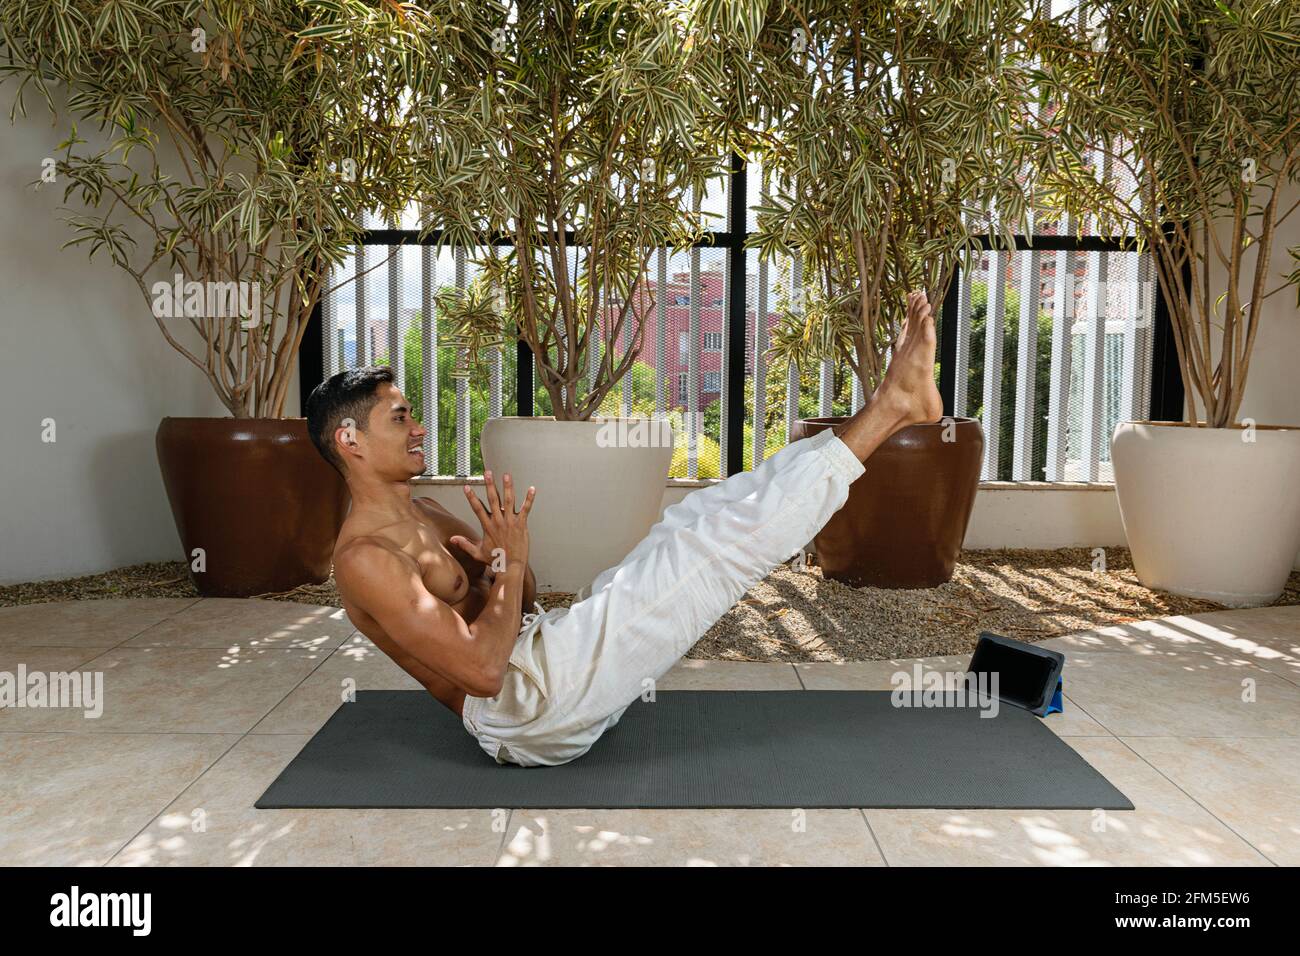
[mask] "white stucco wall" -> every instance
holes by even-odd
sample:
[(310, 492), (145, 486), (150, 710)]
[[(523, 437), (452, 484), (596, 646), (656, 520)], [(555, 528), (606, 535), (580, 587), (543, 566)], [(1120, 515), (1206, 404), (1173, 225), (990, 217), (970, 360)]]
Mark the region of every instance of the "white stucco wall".
[[(1238, 416), (1242, 420), (1249, 418), (1261, 425), (1284, 425), (1300, 427), (1300, 310), (1297, 306), (1295, 287), (1289, 287), (1266, 298), (1261, 311), (1262, 317), (1250, 363), (1246, 390)], [(1296, 263), (1287, 253), (1288, 248), (1300, 247), (1300, 212), (1299, 208), (1282, 223), (1275, 237), (1270, 276), (1265, 287), (1265, 295), (1274, 290), (1295, 267)], [(1242, 274), (1243, 298), (1248, 298), (1255, 265), (1257, 248), (1251, 248), (1245, 253)], [(1293, 184), (1281, 194), (1278, 209), (1283, 212), (1295, 205), (1300, 196), (1300, 186)], [(1211, 266), (1211, 281), (1217, 297), (1226, 287), (1226, 270), (1215, 261)], [(1230, 249), (1231, 221), (1224, 220), (1218, 234), (1226, 252)], [(1294, 492), (1300, 496), (1300, 481)], [(1299, 553), (1294, 567), (1300, 568)]]
[[(52, 126), (44, 105), (29, 97), (30, 117), (11, 126), (0, 117), (0, 370), (0, 543), (0, 583), (60, 578), (148, 561), (181, 559), (183, 554), (160, 476), (154, 445), (155, 430), (163, 416), (224, 416), (226, 412), (201, 372), (165, 342), (136, 283), (101, 255), (92, 264), (82, 248), (59, 249), (73, 234), (60, 217), (61, 187), (30, 188), (41, 172), (41, 162), (67, 134), (65, 126)], [(56, 442), (42, 442), (42, 419), (54, 419)], [(187, 324), (173, 333), (194, 351), (196, 338)], [(296, 370), (286, 414), (299, 415)], [(0, 91), (7, 112), (12, 83)]]
[[(1246, 393), (1240, 411), (1240, 418), (1253, 418), (1259, 424), (1300, 426), (1300, 311), (1297, 307), (1296, 290), (1292, 287), (1271, 295), (1263, 304), (1261, 322), (1250, 364)], [(1288, 248), (1300, 247), (1300, 208), (1279, 227), (1274, 243), (1272, 274), (1265, 289), (1266, 293), (1274, 289), (1297, 266), (1287, 253)], [(1255, 249), (1246, 252), (1243, 280), (1246, 284), (1242, 297), (1248, 297), (1255, 263)], [(1216, 263), (1211, 267), (1211, 281), (1218, 295), (1226, 286), (1226, 271)], [(1292, 185), (1283, 195), (1278, 207), (1284, 212), (1300, 198), (1300, 185)], [(1230, 221), (1219, 232), (1225, 244), (1230, 236)]]

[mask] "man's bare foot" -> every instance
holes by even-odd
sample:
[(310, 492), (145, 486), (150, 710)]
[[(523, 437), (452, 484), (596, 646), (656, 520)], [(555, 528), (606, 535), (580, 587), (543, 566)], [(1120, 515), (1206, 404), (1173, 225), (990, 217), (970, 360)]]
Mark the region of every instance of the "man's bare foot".
[(882, 383), (865, 407), (834, 430), (860, 460), (864, 460), (886, 439), (895, 432), (909, 425), (938, 421), (943, 415), (943, 404), (934, 380), (934, 368), (937, 339), (933, 314), (923, 291), (908, 294), (907, 316)]
[(893, 406), (904, 425), (933, 422), (943, 416), (943, 404), (934, 379), (934, 371), (937, 340), (933, 313), (924, 292), (915, 292), (908, 295), (908, 314), (881, 385), (876, 394), (878, 399)]

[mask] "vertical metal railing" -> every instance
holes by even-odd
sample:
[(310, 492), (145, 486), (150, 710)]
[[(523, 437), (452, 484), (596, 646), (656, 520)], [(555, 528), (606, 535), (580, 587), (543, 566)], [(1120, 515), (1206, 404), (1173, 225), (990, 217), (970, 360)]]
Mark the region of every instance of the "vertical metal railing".
[(826, 417), (833, 414), (834, 385), (835, 371), (833, 360), (826, 358), (821, 361), (819, 368), (818, 389), (819, 404), (818, 402), (819, 416)]
[(441, 384), (439, 375), (438, 324), (434, 298), (437, 286), (437, 259), (435, 247), (427, 245), (420, 248), (421, 276), (421, 339), (422, 371), (422, 423), (426, 430), (424, 445), (426, 474), (440, 474), (439, 447), (439, 400)]
[[(639, 310), (640, 302), (634, 299), (628, 305), (621, 333), (621, 355), (626, 355), (631, 349), (635, 339), (635, 330), (643, 318)], [(635, 369), (633, 366), (620, 382), (621, 402), (621, 415), (626, 418), (631, 417), (633, 410), (635, 383)], [(631, 296), (639, 296), (645, 274), (641, 272), (631, 287)], [(614, 313), (616, 317), (622, 306), (615, 302)]]
[(668, 372), (666, 335), (668, 295), (668, 254), (666, 248), (660, 248), (657, 252), (657, 292), (655, 300), (655, 416), (664, 416), (667, 410), (667, 396), (670, 386), (667, 377)]
[[(1074, 307), (1072, 271), (1076, 255), (1068, 251), (1053, 252), (1054, 268), (1052, 303), (1052, 326), (1049, 368), (1049, 389), (1047, 423), (1047, 441), (1044, 478), (1050, 482), (1064, 481), (1068, 447), (1068, 424), (1072, 353), (1072, 331)], [(1069, 235), (1071, 228), (1070, 217), (1063, 217), (1058, 225), (1059, 235)]]
[(1134, 256), (1134, 281), (1128, 286), (1125, 308), (1125, 330), (1123, 360), (1121, 375), (1122, 390), (1119, 421), (1138, 420), (1146, 418), (1150, 400), (1150, 379), (1144, 373), (1150, 361), (1154, 313), (1152, 263), (1149, 255)]
[(356, 247), (354, 288), (355, 310), (355, 351), (354, 362), (356, 367), (362, 367), (371, 364), (373, 357), (367, 350), (366, 346), (368, 341), (367, 326), (367, 312), (365, 300), (367, 260), (367, 246), (363, 244)]
[(1015, 400), (1012, 466), (1011, 479), (1017, 481), (1031, 480), (1035, 429), (1035, 403), (1037, 387), (1038, 319), (1041, 308), (1041, 293), (1042, 275), (1040, 251), (1035, 249), (1020, 254), (1021, 269), (1015, 379)]
[(745, 445), (745, 388), (749, 337), (750, 268), (743, 240), (748, 228), (749, 204), (749, 172), (745, 159), (733, 152), (730, 164), (731, 174), (727, 183), (728, 229), (725, 306), (722, 318), (722, 355), (720, 379), (720, 436), (719, 477), (725, 477), (744, 470)]
[(753, 452), (752, 465), (756, 466), (764, 460), (766, 441), (766, 384), (768, 371), (766, 353), (768, 346), (768, 293), (769, 269), (767, 259), (760, 257), (758, 262), (755, 318), (753, 335), (754, 349), (754, 392), (752, 430)]
[[(589, 389), (593, 389), (596, 383), (603, 352), (604, 337), (604, 323), (600, 309), (595, 312), (593, 325), (588, 340), (588, 348), (586, 353), (587, 363), (587, 385)], [(574, 250), (575, 258), (579, 263), (584, 258), (582, 250)], [(588, 285), (589, 294), (595, 295), (599, 293)], [(589, 280), (594, 280), (595, 276), (589, 276)], [(572, 285), (577, 288), (576, 279)], [(580, 315), (583, 310), (580, 305), (579, 309)]]
[(1005, 327), (1004, 316), (1007, 266), (1011, 253), (991, 248), (987, 254), (988, 268), (985, 333), (985, 350), (983, 370), (983, 406), (982, 425), (985, 435), (984, 460), (980, 480), (997, 480), (1001, 438), (1000, 431), (1003, 345)]
[[(1040, 466), (1047, 481), (1108, 478), (1102, 448), (1111, 419), (1143, 417), (1149, 404), (1155, 296), (1150, 255), (1134, 256), (1133, 265), (1121, 271), (1123, 244), (1100, 236), (1074, 240), (1067, 220), (1043, 247), (1035, 247), (1036, 237), (1017, 237), (1017, 250), (993, 249), (990, 236), (979, 237), (988, 266), (981, 270), (978, 250), (958, 272), (952, 294), (944, 303), (946, 382), (945, 400), (955, 415), (967, 415), (978, 401), (987, 441), (981, 476), (1033, 480)], [(750, 420), (754, 464), (765, 458), (770, 299), (773, 262), (736, 254), (746, 238), (746, 224), (732, 207), (725, 232), (716, 232), (689, 251), (689, 312), (686, 337), (684, 389), (667, 377), (678, 368), (677, 341), (669, 341), (669, 250), (657, 249), (657, 285), (653, 318), (633, 312), (616, 343), (595, 332), (585, 372), (594, 374), (605, 348), (630, 348), (639, 321), (653, 322), (642, 346), (654, 355), (655, 414), (667, 415), (674, 393), (685, 407), (686, 477), (699, 478), (704, 293), (700, 246), (726, 247), (729, 255), (725, 276), (719, 474), (726, 475), (744, 455), (746, 365), (752, 350), (754, 397)], [(321, 302), (321, 365), (328, 376), (348, 365), (344, 349), (348, 325), (355, 330), (355, 366), (374, 363), (381, 315), (387, 311), (386, 346), (401, 384), (405, 388), (406, 277), (398, 254), (387, 263), (386, 306), (368, 309), (367, 294), (376, 291), (365, 272), (380, 263), (370, 245), (390, 250), (404, 243), (420, 242), (411, 231), (371, 228), (339, 276), (353, 275), (356, 312), (350, 323), (331, 296)], [(440, 423), (439, 394), (448, 385), (438, 377), (439, 326), (435, 303), (439, 257), (430, 243), (420, 252), (420, 336), (424, 365), (421, 409), (426, 428), (426, 473), (469, 475), (475, 436), (470, 382), (457, 376), (453, 422)], [(1015, 339), (1014, 414), (1002, 429), (1003, 361), (1008, 262), (1018, 261), (1019, 325)], [(1052, 327), (1046, 410), (1038, 407), (1039, 316), (1049, 295)], [(973, 284), (986, 283), (988, 309), (983, 355), (971, 355)], [(505, 359), (499, 352), (492, 358), (485, 406), (478, 409), (492, 417), (504, 413)], [(835, 412), (835, 372), (852, 373), (825, 362), (818, 368), (816, 408), (821, 415)], [(790, 365), (784, 402), (786, 441), (800, 414), (798, 369)], [(467, 259), (475, 250), (452, 248), (456, 293), (464, 295), (471, 277)], [(793, 309), (803, 309), (803, 261), (797, 255), (790, 260), (789, 291)], [(438, 431), (442, 424), (455, 427), (455, 461), (439, 461)], [(636, 383), (630, 374), (620, 386), (622, 414), (633, 414)], [(533, 360), (525, 347), (518, 347), (518, 383), (527, 376), (531, 396)], [(969, 375), (975, 363), (983, 363), (983, 395), (968, 395)], [(1136, 277), (1106, 296), (1108, 273)], [(852, 375), (850, 405), (855, 412), (867, 398)], [(999, 450), (1010, 441), (1010, 473), (998, 475)], [(1076, 267), (1084, 271), (1083, 295), (1076, 308), (1073, 278)], [(1046, 449), (1034, 447), (1044, 410), (1047, 418)], [(698, 218), (705, 196), (691, 193), (691, 208)], [(1049, 291), (1044, 289), (1044, 265), (1056, 267)], [(608, 308), (599, 316), (608, 335)], [(1117, 333), (1107, 337), (1107, 316)], [(732, 176), (747, 174), (733, 163)], [(748, 280), (752, 269), (756, 277), (752, 293)], [(569, 250), (579, 264), (581, 248)]]
[[(489, 367), (488, 406), (487, 413), (489, 418), (497, 418), (503, 415), (503, 350), (499, 347), (493, 347)], [(504, 302), (500, 295), (500, 291), (494, 286), (491, 292), (493, 299), (497, 304), (498, 314), (504, 314)]]
[[(394, 372), (396, 385), (399, 390), (405, 392), (406, 386), (404, 351), (404, 336), (401, 247), (388, 247), (387, 278), (388, 319), (386, 333), (389, 362)], [(401, 225), (395, 217), (390, 222), (390, 227), (396, 229)]]
[[(728, 476), (729, 430), (727, 426), (732, 402), (728, 384), (731, 371), (732, 349), (732, 336), (727, 332), (733, 297), (737, 294), (736, 283), (741, 284), (738, 293), (743, 300), (745, 293), (743, 275), (737, 276), (733, 273), (733, 258), (729, 249), (723, 264), (723, 290), (721, 316), (721, 352), (719, 365), (720, 417), (718, 477), (723, 478)], [(734, 234), (737, 228), (744, 229), (743, 219), (738, 225), (734, 219), (734, 209), (729, 201), (726, 221), (728, 231)], [(743, 350), (744, 344), (743, 337), (740, 344)], [(731, 186), (737, 185), (733, 179)]]
[(969, 384), (968, 373), (970, 365), (972, 289), (973, 274), (981, 256), (971, 255), (968, 268), (961, 268), (957, 277), (958, 289), (957, 315), (946, 317), (955, 327), (953, 415), (959, 418), (967, 416)]
[[(1152, 349), (1154, 310), (1152, 263), (1149, 254), (1130, 258), (1131, 264), (1128, 270), (1130, 281), (1126, 284), (1123, 309), (1124, 329), (1122, 365), (1120, 370), (1121, 396), (1118, 417), (1119, 421), (1144, 419), (1147, 415), (1150, 399), (1150, 380), (1143, 372), (1149, 365)], [(1145, 211), (1149, 212), (1145, 195), (1139, 199)], [(1134, 234), (1131, 228), (1126, 230), (1126, 235)]]
[[(320, 304), (322, 323), (322, 354), (324, 379), (329, 378), (344, 369), (344, 359), (342, 331), (339, 327), (337, 304), (334, 295), (326, 294), (321, 297)], [(328, 291), (340, 284), (342, 270), (336, 267), (328, 269), (324, 288)], [(353, 247), (352, 256), (354, 260), (357, 247)]]
[[(1083, 365), (1079, 446), (1079, 480), (1094, 482), (1098, 480), (1102, 455), (1102, 424), (1104, 420), (1106, 321), (1108, 310), (1108, 282), (1110, 254), (1104, 251), (1091, 251), (1086, 257)], [(1109, 181), (1111, 163), (1108, 156), (1101, 159), (1103, 181)], [(1100, 157), (1094, 154), (1094, 163)]]
[[(702, 293), (701, 270), (701, 251), (698, 245), (692, 247), (689, 259), (688, 350), (687, 361), (687, 478), (694, 479), (698, 477), (698, 463), (700, 418), (699, 413), (701, 305)], [(698, 223), (700, 215), (702, 202), (701, 191), (692, 188), (692, 210)]]
[[(786, 442), (790, 441), (793, 428), (799, 417), (799, 401), (800, 379), (796, 363), (788, 362), (786, 396), (785, 421)], [(791, 259), (791, 289), (792, 311), (802, 315), (803, 305), (803, 261), (801, 255), (793, 255)]]
[[(471, 407), (471, 399), (468, 379), (462, 375), (457, 377), (455, 382), (456, 410), (455, 430), (456, 436), (456, 475), (461, 476), (469, 476), (471, 463), (470, 444), (474, 437), (470, 435)], [(457, 297), (462, 297), (466, 294), (467, 276), (466, 251), (464, 247), (458, 246), (454, 249), (454, 280)], [(456, 359), (460, 360), (464, 356), (458, 355)]]

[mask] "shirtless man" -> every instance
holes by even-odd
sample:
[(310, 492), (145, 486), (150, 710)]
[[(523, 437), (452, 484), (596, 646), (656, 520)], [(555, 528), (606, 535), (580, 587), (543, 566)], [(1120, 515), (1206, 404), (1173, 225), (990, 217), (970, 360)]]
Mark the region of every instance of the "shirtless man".
[(535, 597), (527, 524), (536, 489), (520, 495), (508, 473), (499, 488), (486, 472), (486, 506), (467, 485), (464, 491), (481, 527), (478, 533), (435, 503), (412, 498), (409, 479), (424, 472), (424, 432), (386, 367), (338, 373), (311, 393), (307, 408), (309, 434), (323, 456), (343, 474), (352, 492), (352, 507), (334, 549), (335, 578), (348, 615), (357, 628), (461, 718), (466, 729), (494, 760), (528, 766), (563, 764), (580, 756), (752, 586), (806, 544), (847, 499), (849, 485), (864, 470), (862, 462), (894, 432), (911, 424), (938, 421), (943, 406), (934, 382), (935, 330), (931, 308), (922, 292), (908, 296), (907, 317), (883, 382), (866, 406), (843, 424), (790, 444), (753, 469), (692, 493), (671, 508), (622, 562), (598, 575), (586, 600), (539, 614), (524, 628), (523, 613)]
[[(390, 367), (370, 367), (339, 373), (313, 391), (307, 409), (310, 436), (324, 457), (345, 476), (353, 503), (336, 541), (333, 557), (335, 578), (345, 611), (355, 626), (444, 705), (460, 716), (466, 693), (491, 697), (498, 687), (524, 610), (535, 602), (535, 577), (528, 563), (527, 515), (536, 492), (530, 487), (520, 515), (502, 512), (490, 472), (485, 474), (493, 514), (488, 514), (468, 486), (464, 489), (486, 530), (480, 535), (432, 499), (413, 497), (408, 479), (423, 473), (425, 428), (413, 417), (410, 404), (394, 384)], [(505, 498), (513, 506), (513, 483), (509, 474), (504, 478)]]

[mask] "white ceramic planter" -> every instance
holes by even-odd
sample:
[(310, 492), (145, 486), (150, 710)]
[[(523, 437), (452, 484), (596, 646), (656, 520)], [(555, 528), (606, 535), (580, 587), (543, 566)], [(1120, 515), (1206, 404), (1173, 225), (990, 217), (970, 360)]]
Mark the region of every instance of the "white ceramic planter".
[(530, 562), (541, 590), (582, 592), (601, 571), (619, 563), (658, 519), (673, 451), (673, 432), (668, 419), (594, 419), (586, 422), (558, 421), (551, 417), (501, 417), (486, 421), (481, 436), (482, 459), (499, 483), (501, 474), (509, 473), (520, 495), (532, 484), (538, 492), (530, 520)]
[(1233, 608), (1269, 605), (1281, 594), (1300, 549), (1300, 428), (1199, 428), (1181, 424), (1124, 422), (1117, 426), (1110, 445), (1120, 511), (1137, 575), (1145, 586), (1181, 595), (1212, 600)]

